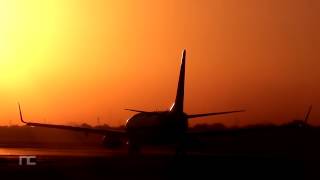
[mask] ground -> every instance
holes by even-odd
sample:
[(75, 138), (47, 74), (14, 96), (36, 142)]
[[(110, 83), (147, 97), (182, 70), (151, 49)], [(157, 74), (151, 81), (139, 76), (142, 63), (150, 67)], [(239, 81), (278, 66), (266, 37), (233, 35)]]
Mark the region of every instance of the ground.
[[(307, 164), (303, 159), (288, 157), (279, 155), (235, 154), (211, 154), (196, 152), (189, 152), (184, 156), (176, 156), (171, 150), (161, 151), (154, 150), (151, 148), (147, 149), (139, 156), (130, 157), (124, 149), (120, 150), (108, 150), (96, 147), (92, 148), (85, 147), (83, 148), (66, 149), (36, 148), (1, 148), (0, 152), (6, 152), (0, 158), (0, 168), (1, 176), (12, 179), (92, 179), (164, 179), (173, 178), (177, 179), (195, 177), (193, 178), (210, 179), (240, 178), (251, 179), (305, 179), (312, 176), (312, 169), (306, 170)], [(19, 165), (19, 155), (36, 155), (36, 165), (31, 166), (25, 165)]]

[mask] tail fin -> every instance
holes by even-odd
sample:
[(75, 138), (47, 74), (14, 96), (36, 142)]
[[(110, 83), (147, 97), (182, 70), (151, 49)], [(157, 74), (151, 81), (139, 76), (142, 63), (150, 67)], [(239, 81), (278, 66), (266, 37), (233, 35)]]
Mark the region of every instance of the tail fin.
[(311, 105), (308, 110), (304, 120), (304, 121), (306, 124), (309, 118), (309, 114), (310, 115), (312, 109), (312, 105)]
[(185, 65), (186, 51), (184, 48), (182, 55), (182, 59), (180, 68), (180, 72), (178, 84), (177, 90), (176, 97), (175, 101), (170, 110), (171, 111), (181, 113), (183, 112), (184, 98), (184, 91), (185, 73)]

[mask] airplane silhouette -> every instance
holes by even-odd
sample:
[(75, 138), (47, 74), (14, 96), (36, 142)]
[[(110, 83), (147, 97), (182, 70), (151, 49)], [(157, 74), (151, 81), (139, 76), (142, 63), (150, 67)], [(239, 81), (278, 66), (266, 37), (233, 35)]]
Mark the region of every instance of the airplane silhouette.
[[(151, 144), (173, 144), (177, 145), (177, 152), (183, 151), (187, 139), (192, 133), (188, 131), (188, 120), (194, 118), (217, 115), (227, 114), (240, 112), (244, 112), (244, 110), (229, 111), (221, 112), (213, 112), (201, 114), (186, 114), (184, 111), (184, 94), (185, 74), (186, 54), (186, 50), (183, 50), (176, 96), (175, 100), (170, 109), (166, 111), (147, 111), (132, 109), (124, 109), (137, 113), (127, 120), (124, 130), (114, 129), (103, 129), (80, 127), (61, 125), (28, 122), (24, 120), (20, 105), (18, 103), (21, 122), (29, 126), (34, 126), (50, 128), (62, 129), (66, 130), (79, 131), (87, 133), (92, 133), (104, 135), (104, 139), (103, 142), (106, 146), (111, 147), (118, 144), (122, 139), (126, 139), (129, 146), (128, 151), (131, 153), (138, 153), (142, 145)], [(196, 134), (202, 133), (200, 131)]]

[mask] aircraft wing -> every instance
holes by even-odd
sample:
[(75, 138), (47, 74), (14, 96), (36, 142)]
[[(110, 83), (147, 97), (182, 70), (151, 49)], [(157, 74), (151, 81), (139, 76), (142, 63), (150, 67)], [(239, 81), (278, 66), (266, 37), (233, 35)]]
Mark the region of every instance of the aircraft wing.
[(28, 122), (24, 121), (20, 105), (19, 104), (19, 108), (20, 118), (21, 122), (29, 126), (41, 127), (52, 128), (58, 129), (75, 131), (89, 133), (105, 135), (118, 136), (126, 136), (127, 134), (125, 130), (113, 129), (104, 129), (92, 128), (80, 127), (64, 125), (48, 124), (44, 123), (40, 123)]
[(126, 131), (125, 130), (111, 129), (102, 129), (92, 128), (80, 127), (63, 125), (47, 124), (41, 123), (25, 122), (26, 125), (31, 126), (42, 127), (60, 129), (67, 130), (78, 131), (87, 133), (100, 134), (105, 135), (120, 136), (124, 136), (126, 135)]

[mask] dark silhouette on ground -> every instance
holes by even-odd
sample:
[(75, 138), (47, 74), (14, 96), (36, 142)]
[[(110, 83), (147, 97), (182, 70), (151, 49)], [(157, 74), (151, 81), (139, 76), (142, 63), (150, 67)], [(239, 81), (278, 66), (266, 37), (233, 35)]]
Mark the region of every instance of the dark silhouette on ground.
[[(197, 125), (191, 128), (190, 131), (201, 132), (201, 135), (190, 138), (189, 144), (189, 148), (194, 149), (199, 148), (208, 152), (216, 152), (235, 153), (240, 152), (257, 153), (259, 152), (268, 154), (271, 153), (282, 153), (286, 154), (293, 153), (299, 153), (304, 148), (310, 147), (309, 153), (316, 150), (319, 145), (318, 140), (320, 137), (320, 127), (307, 125), (305, 126), (301, 126), (294, 121), (292, 123), (288, 123), (281, 125), (265, 124), (267, 125), (251, 125), (237, 128), (231, 127), (226, 127), (222, 124), (218, 123), (209, 125), (205, 124)], [(0, 126), (0, 147), (35, 147), (52, 146), (56, 147), (87, 146), (101, 146), (103, 137), (99, 135), (53, 129), (42, 128), (40, 127), (18, 126)], [(109, 125), (100, 125), (93, 128), (109, 128)], [(116, 129), (120, 129), (124, 127), (112, 127)], [(204, 132), (207, 132), (207, 136), (202, 136)], [(91, 126), (86, 124), (81, 124), (86, 127)]]
[[(0, 171), (5, 172), (2, 177), (19, 178), (25, 177), (39, 179), (56, 179), (62, 177), (68, 178), (89, 179), (113, 178), (122, 179), (132, 178), (145, 179), (159, 179), (188, 177), (199, 178), (267, 178), (274, 179), (283, 178), (304, 179), (318, 176), (318, 162), (320, 162), (320, 127), (312, 126), (296, 126), (295, 121), (281, 125), (252, 125), (238, 128), (226, 127), (222, 124), (203, 125), (196, 125), (190, 129), (196, 131), (201, 130), (212, 134), (212, 136), (201, 136), (191, 139), (188, 148), (189, 153), (183, 157), (176, 157), (173, 149), (171, 154), (163, 154), (151, 155), (147, 153), (138, 157), (131, 157), (124, 153), (120, 155), (93, 156), (87, 157), (51, 156), (39, 156), (37, 167), (17, 166), (18, 159), (0, 156)], [(4, 147), (28, 147), (44, 149), (51, 148), (102, 148), (101, 136), (89, 134), (37, 127), (19, 126), (1, 126), (0, 131), (0, 149)], [(107, 124), (97, 128), (110, 128)]]

